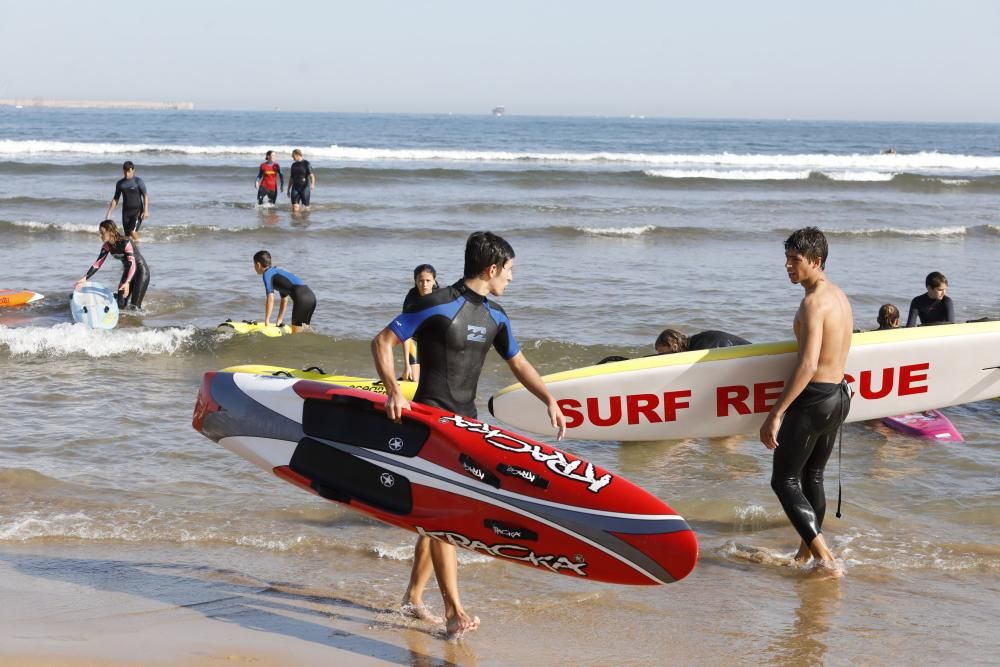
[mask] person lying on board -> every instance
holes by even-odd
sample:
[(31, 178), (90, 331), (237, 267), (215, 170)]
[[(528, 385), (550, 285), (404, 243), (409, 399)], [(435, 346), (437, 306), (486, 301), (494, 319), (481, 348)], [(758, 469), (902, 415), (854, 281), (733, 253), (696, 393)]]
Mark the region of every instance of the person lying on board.
[(309, 327), (316, 305), (316, 299), (312, 290), (296, 275), (284, 269), (272, 265), (272, 259), (269, 251), (261, 250), (253, 255), (254, 270), (262, 277), (266, 294), (264, 326), (269, 326), (274, 303), (274, 291), (278, 292), (281, 298), (276, 324), (280, 328), (283, 324), (288, 300), (292, 301), (291, 333), (299, 333)]
[[(707, 330), (689, 337), (674, 329), (667, 328), (660, 333), (654, 344), (655, 354), (651, 356), (697, 350), (704, 350), (751, 344), (748, 340), (730, 333), (716, 330)], [(603, 358), (597, 365), (613, 362), (628, 360), (623, 356), (614, 355)]]
[(921, 325), (952, 323), (956, 321), (953, 302), (946, 294), (948, 286), (948, 280), (942, 273), (934, 271), (928, 274), (925, 280), (927, 292), (916, 297), (911, 302), (906, 327), (917, 326), (918, 318)]

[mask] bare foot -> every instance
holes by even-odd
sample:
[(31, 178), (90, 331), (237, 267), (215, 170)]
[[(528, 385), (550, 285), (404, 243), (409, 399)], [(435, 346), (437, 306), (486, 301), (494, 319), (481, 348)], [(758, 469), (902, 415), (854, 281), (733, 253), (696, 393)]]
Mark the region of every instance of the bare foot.
[(478, 616), (470, 617), (463, 612), (453, 618), (448, 620), (446, 627), (447, 634), (449, 639), (457, 639), (463, 636), (467, 632), (475, 631), (480, 624), (480, 620)]
[(444, 624), (444, 618), (433, 614), (427, 607), (422, 604), (406, 603), (401, 606), (399, 611), (403, 614), (410, 617), (437, 625)]
[(842, 578), (845, 574), (842, 566), (835, 560), (825, 560), (817, 559), (815, 563), (813, 572), (818, 576), (825, 578)]

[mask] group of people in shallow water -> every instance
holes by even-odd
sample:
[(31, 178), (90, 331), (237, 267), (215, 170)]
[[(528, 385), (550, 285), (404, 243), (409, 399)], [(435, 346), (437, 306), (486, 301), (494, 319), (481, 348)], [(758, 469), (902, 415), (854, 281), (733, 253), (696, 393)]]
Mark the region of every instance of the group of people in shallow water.
[[(493, 299), (502, 295), (513, 278), (514, 250), (506, 240), (490, 232), (474, 232), (466, 241), (463, 277), (450, 286), (439, 287), (433, 266), (421, 264), (414, 271), (414, 285), (403, 301), (402, 311), (371, 340), (371, 352), (377, 373), (386, 390), (385, 415), (396, 422), (410, 406), (402, 391), (400, 380), (417, 380), (415, 401), (475, 419), (477, 384), (490, 346), (506, 361), (516, 379), (544, 404), (557, 439), (565, 437), (566, 421), (561, 409), (515, 339), (507, 312)], [(785, 268), (789, 281), (805, 290), (792, 324), (798, 345), (797, 362), (759, 430), (760, 441), (774, 453), (771, 486), (801, 540), (794, 560), (838, 577), (844, 574), (821, 533), (825, 512), (824, 470), (852, 401), (844, 372), (853, 332), (853, 313), (846, 294), (824, 274), (828, 250), (826, 236), (814, 226), (795, 230), (784, 242)], [(452, 637), (478, 628), (479, 618), (466, 612), (459, 597), (456, 546), (420, 535), (401, 611), (421, 620), (444, 624)], [(317, 303), (314, 293), (297, 275), (274, 265), (268, 250), (253, 254), (253, 268), (263, 281), (265, 290), (265, 324), (270, 323), (277, 291), (281, 300), (275, 323), (283, 323), (290, 299), (293, 332), (308, 328)], [(132, 242), (144, 215), (121, 235), (111, 220), (100, 222), (102, 252), (84, 279), (91, 277), (110, 254), (122, 260), (124, 270), (119, 290), (128, 299), (145, 290), (149, 275)], [(954, 321), (954, 308), (945, 293), (948, 281), (936, 271), (926, 278), (927, 294), (913, 299), (907, 325)], [(654, 346), (657, 354), (748, 344), (749, 340), (715, 330), (688, 336), (669, 328), (659, 335)], [(424, 603), (423, 594), (432, 574), (436, 577), (444, 605), (444, 619), (435, 615)], [(880, 328), (898, 325), (900, 313), (893, 307), (883, 307), (879, 317)], [(396, 378), (393, 347), (404, 345), (403, 377)], [(141, 291), (134, 287), (141, 269)]]
[[(135, 174), (135, 167), (133, 161), (125, 161), (122, 166), (123, 177), (116, 182), (115, 192), (98, 229), (102, 244), (98, 257), (83, 277), (74, 284), (78, 287), (91, 278), (103, 265), (109, 255), (122, 263), (122, 273), (115, 294), (120, 308), (141, 309), (150, 278), (149, 267), (139, 249), (139, 230), (149, 216), (149, 196), (145, 182)], [(315, 175), (309, 161), (305, 160), (301, 149), (294, 149), (291, 154), (293, 161), (287, 192), (295, 212), (308, 207), (315, 184)], [(267, 151), (264, 162), (260, 164), (255, 183), (259, 205), (266, 198), (273, 204), (277, 198), (278, 182), (284, 190), (284, 178), (277, 163), (273, 159), (274, 151)], [(276, 270), (267, 273), (264, 278), (268, 296), (272, 293), (271, 284), (277, 278), (278, 291), (284, 297), (294, 291), (299, 292), (299, 317), (307, 325), (315, 305), (314, 296), (312, 308), (308, 307), (304, 290), (292, 290), (303, 283), (290, 273)], [(122, 209), (122, 232), (110, 218), (120, 202)], [(278, 320), (282, 319), (285, 303), (284, 298)], [(301, 330), (301, 325), (292, 324), (294, 329)]]

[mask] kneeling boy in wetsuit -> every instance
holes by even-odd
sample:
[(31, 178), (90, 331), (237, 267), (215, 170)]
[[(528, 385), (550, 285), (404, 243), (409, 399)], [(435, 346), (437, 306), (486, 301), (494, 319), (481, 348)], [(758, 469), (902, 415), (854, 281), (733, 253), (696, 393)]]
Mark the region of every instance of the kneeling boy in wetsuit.
[(802, 539), (795, 560), (804, 564), (814, 557), (818, 565), (836, 577), (844, 574), (821, 534), (826, 505), (823, 481), (824, 469), (832, 450), (836, 436), (850, 409), (851, 396), (845, 377), (845, 366), (852, 339), (853, 321), (851, 306), (844, 292), (831, 281), (824, 272), (828, 249), (826, 237), (815, 226), (796, 230), (785, 242), (786, 271), (791, 283), (803, 285), (805, 293), (794, 319), (794, 332), (798, 343), (797, 364), (760, 430), (760, 441), (774, 453), (771, 485), (790, 521)]
[(269, 326), (274, 303), (274, 290), (280, 294), (281, 300), (276, 322), (278, 326), (282, 326), (289, 298), (293, 304), (291, 325), (292, 333), (299, 333), (310, 324), (311, 318), (316, 306), (316, 299), (314, 293), (300, 278), (288, 271), (272, 265), (272, 259), (269, 251), (261, 250), (253, 255), (254, 268), (257, 274), (262, 276), (266, 295), (264, 325)]

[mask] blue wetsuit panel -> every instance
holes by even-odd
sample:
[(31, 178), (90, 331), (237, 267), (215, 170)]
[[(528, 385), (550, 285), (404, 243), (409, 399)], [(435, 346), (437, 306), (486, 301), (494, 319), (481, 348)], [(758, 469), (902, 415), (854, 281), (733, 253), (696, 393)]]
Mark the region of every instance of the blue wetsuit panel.
[(272, 266), (265, 270), (262, 277), (264, 283), (265, 293), (269, 295), (274, 291), (278, 291), (279, 295), (284, 298), (290, 296), (295, 286), (306, 284), (302, 280), (290, 272), (281, 268)]
[(507, 361), (521, 352), (511, 330), (509, 319), (501, 307), (469, 289), (460, 281), (451, 286), (413, 300), (405, 310), (388, 325), (401, 342), (414, 337), (420, 351), (421, 374), (414, 400), (470, 417), (477, 416), (475, 401), (478, 381), (490, 345)]

